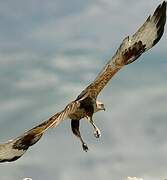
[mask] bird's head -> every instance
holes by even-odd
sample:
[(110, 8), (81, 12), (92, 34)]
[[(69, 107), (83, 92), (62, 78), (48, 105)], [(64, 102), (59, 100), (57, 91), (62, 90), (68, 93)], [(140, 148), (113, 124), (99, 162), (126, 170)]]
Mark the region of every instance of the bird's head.
[(96, 101), (96, 105), (95, 112), (102, 110), (106, 111), (105, 110), (105, 108), (103, 103), (99, 101)]

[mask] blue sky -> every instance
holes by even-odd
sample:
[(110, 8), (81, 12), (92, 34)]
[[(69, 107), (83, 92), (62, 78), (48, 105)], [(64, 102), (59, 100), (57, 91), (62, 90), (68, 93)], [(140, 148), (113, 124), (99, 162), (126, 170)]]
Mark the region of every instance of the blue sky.
[[(76, 98), (83, 88), (92, 81), (103, 66), (116, 50), (124, 37), (133, 33), (137, 29), (162, 1), (156, 0), (127, 1), (123, 0), (87, 0), (83, 1), (73, 0), (69, 1), (45, 0), (28, 1), (18, 0), (13, 1), (9, 0), (4, 1), (0, 0), (0, 122), (1, 142), (17, 136), (46, 119), (51, 115), (60, 110), (70, 101)], [(166, 156), (167, 146), (166, 132), (167, 126), (167, 113), (166, 109), (167, 101), (167, 82), (166, 78), (167, 68), (166, 53), (167, 45), (165, 32), (163, 38), (157, 46), (141, 57), (139, 61), (121, 70), (112, 80), (99, 97), (105, 104), (107, 112), (100, 112), (95, 115), (96, 122), (102, 131), (102, 139), (96, 140), (93, 136), (92, 127), (83, 119), (81, 130), (84, 138), (90, 148), (89, 153), (84, 153), (80, 147), (80, 143), (72, 134), (70, 128), (70, 121), (66, 121), (56, 128), (48, 131), (45, 136), (20, 159), (14, 163), (1, 164), (0, 172), (2, 180), (16, 180), (31, 177), (35, 180), (55, 179), (63, 180), (94, 179), (98, 180), (107, 179), (121, 180), (129, 176), (138, 176), (148, 180), (163, 179), (167, 178), (167, 160)]]

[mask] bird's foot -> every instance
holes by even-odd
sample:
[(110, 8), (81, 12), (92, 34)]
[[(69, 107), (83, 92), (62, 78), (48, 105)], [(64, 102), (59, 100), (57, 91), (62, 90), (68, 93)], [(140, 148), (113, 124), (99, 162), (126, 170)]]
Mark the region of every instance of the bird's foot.
[(88, 151), (88, 147), (86, 143), (83, 143), (82, 146), (83, 149), (86, 153)]
[(100, 138), (101, 136), (101, 131), (97, 128), (94, 132), (94, 135), (96, 138)]

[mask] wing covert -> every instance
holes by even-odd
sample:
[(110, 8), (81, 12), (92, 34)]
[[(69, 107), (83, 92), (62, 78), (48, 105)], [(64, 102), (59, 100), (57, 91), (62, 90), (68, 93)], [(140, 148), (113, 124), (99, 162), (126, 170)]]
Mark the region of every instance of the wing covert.
[(84, 96), (89, 96), (95, 99), (100, 92), (105, 86), (112, 77), (125, 65), (129, 64), (133, 62), (137, 59), (146, 51), (153, 47), (161, 38), (163, 34), (166, 21), (166, 1), (163, 2), (163, 3), (158, 6), (152, 16), (149, 16), (145, 22), (138, 30), (135, 34), (130, 37), (129, 36), (125, 38), (115, 54), (108, 62), (96, 78), (87, 88), (83, 90), (79, 96), (78, 95), (77, 100), (83, 97)]
[(79, 106), (81, 104), (77, 101), (74, 101), (67, 105), (64, 110), (54, 115), (47, 120), (28, 131), (26, 132), (22, 135), (18, 137), (3, 144), (0, 144), (0, 163), (3, 162), (9, 162), (14, 161), (20, 158), (28, 149), (31, 146), (38, 142), (47, 129), (51, 127), (56, 127), (59, 123), (65, 119), (67, 119), (69, 115), (75, 111)]

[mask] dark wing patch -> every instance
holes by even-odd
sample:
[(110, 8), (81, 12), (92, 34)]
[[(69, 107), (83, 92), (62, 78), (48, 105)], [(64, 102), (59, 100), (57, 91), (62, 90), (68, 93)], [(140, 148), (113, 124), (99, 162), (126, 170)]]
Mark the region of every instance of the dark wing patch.
[(10, 159), (0, 159), (0, 163), (8, 162), (12, 162), (15, 161), (21, 157), (22, 156), (16, 156)]
[(39, 134), (39, 132), (38, 131), (34, 131), (34, 128), (31, 132), (29, 131), (21, 136), (18, 137), (3, 144), (0, 144), (0, 162), (10, 162), (14, 161), (18, 159), (26, 152), (28, 148), (36, 143), (42, 137), (43, 133)]
[(13, 140), (8, 142), (4, 144), (1, 144), (0, 147), (0, 162), (9, 162), (14, 161), (18, 159), (27, 151), (28, 147), (27, 148), (19, 149), (21, 148), (17, 149), (16, 147), (16, 150), (13, 146), (15, 142), (15, 140)]
[(164, 1), (161, 6), (161, 3), (157, 8), (153, 15), (154, 18), (155, 16), (154, 21), (156, 23), (157, 31), (157, 38), (154, 40), (153, 45), (154, 46), (161, 38), (163, 34), (164, 30), (164, 28), (166, 20), (166, 4), (167, 2)]
[(30, 130), (26, 132), (22, 135), (18, 137), (3, 144), (0, 144), (0, 162), (9, 162), (14, 161), (18, 159), (27, 151), (29, 147), (33, 145), (39, 141), (43, 134), (48, 128), (57, 126), (61, 121), (67, 118), (69, 114), (74, 112), (80, 105), (80, 103), (76, 101), (77, 102), (72, 102), (66, 106), (64, 110), (61, 112), (57, 113), (51, 117), (47, 120), (38, 125)]
[(106, 85), (109, 81), (123, 66), (131, 63), (138, 59), (142, 54), (144, 52), (150, 49), (151, 48), (159, 41), (163, 34), (166, 20), (166, 2), (164, 1), (163, 3), (159, 5), (151, 17), (150, 15), (145, 22), (138, 30), (134, 35), (126, 37), (123, 41), (115, 54), (108, 62), (92, 83), (84, 89), (78, 97), (77, 99), (81, 98), (88, 97), (88, 96), (93, 98), (96, 99), (98, 95), (101, 91)]
[(43, 134), (50, 126), (55, 120), (59, 114), (58, 112), (57, 114), (56, 114), (47, 120), (37, 126), (26, 132), (22, 135), (18, 137), (3, 144), (0, 144), (0, 162), (10, 162), (14, 161), (18, 159), (27, 151), (29, 147), (33, 145), (39, 141)]
[(146, 50), (147, 50), (154, 46), (154, 45), (158, 43), (158, 42), (161, 38), (164, 32), (164, 29), (166, 21), (166, 2), (164, 1), (163, 3), (158, 6), (152, 16), (149, 16), (147, 20), (145, 22), (139, 29), (130, 39), (131, 39), (131, 43), (134, 43), (140, 40), (141, 42), (142, 40), (143, 45), (146, 45)]
[(54, 125), (57, 117), (58, 117), (59, 113), (56, 114), (47, 120), (37, 126), (26, 132), (22, 135), (14, 139), (7, 142), (8, 143), (0, 144), (0, 162), (10, 162), (14, 161), (18, 159), (27, 151), (29, 147), (33, 145), (39, 141), (45, 131), (54, 123)]
[(15, 149), (22, 150), (26, 150), (31, 146), (35, 144), (37, 142), (38, 142), (42, 135), (42, 134), (37, 135), (32, 133), (33, 134), (28, 134), (24, 136), (23, 137), (18, 139), (13, 145), (14, 150)]
[(132, 46), (127, 49), (122, 53), (123, 63), (124, 64), (126, 65), (131, 63), (135, 61), (136, 59), (140, 57), (145, 50), (145, 44), (144, 46), (140, 40), (139, 42), (137, 42)]

